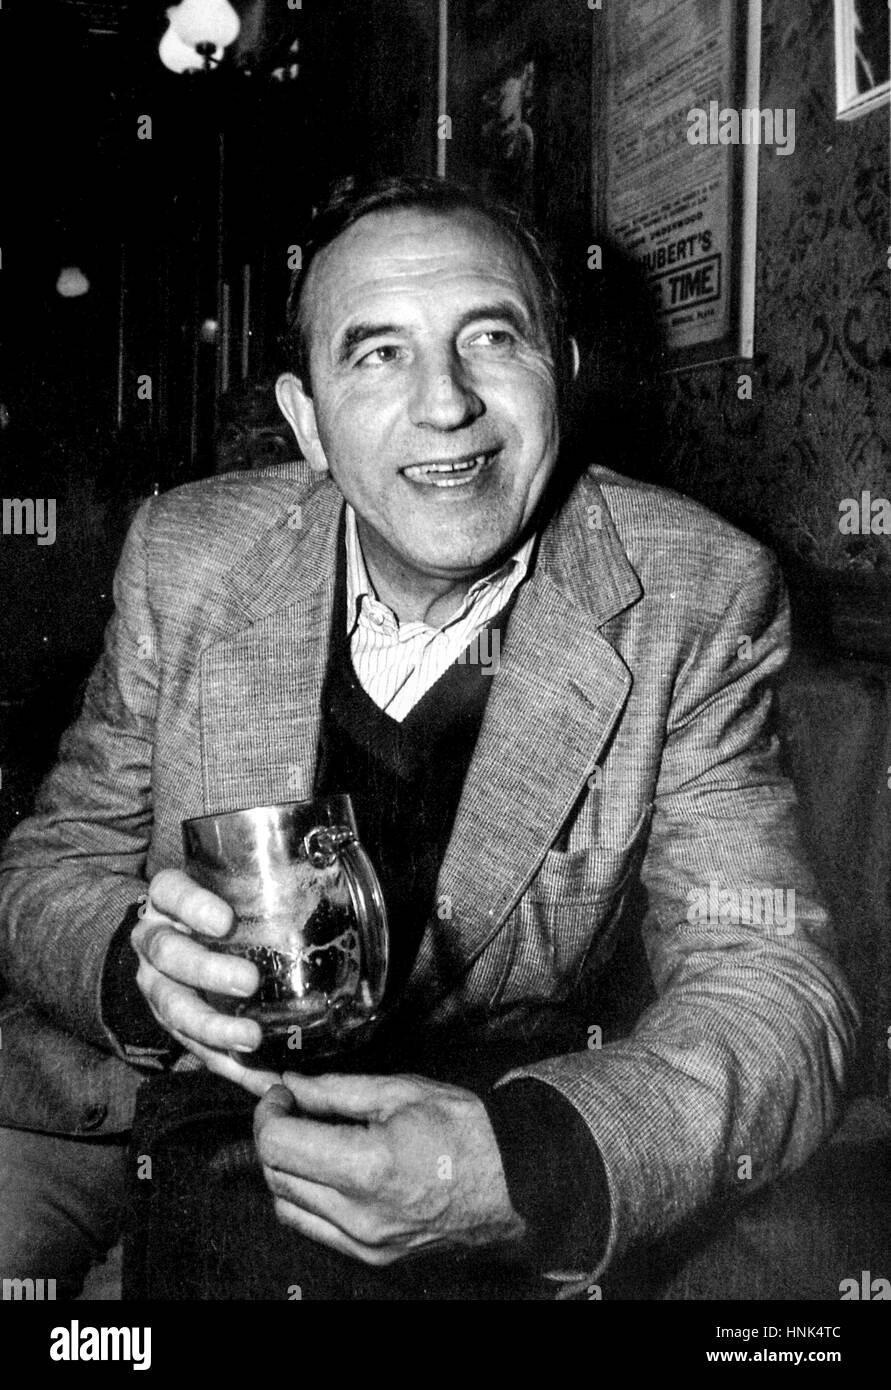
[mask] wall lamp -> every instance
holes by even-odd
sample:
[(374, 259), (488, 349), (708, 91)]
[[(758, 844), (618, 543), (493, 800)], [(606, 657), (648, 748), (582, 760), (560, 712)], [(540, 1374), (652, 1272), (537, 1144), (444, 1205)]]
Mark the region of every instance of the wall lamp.
[(166, 10), (169, 26), (159, 44), (159, 55), (164, 65), (171, 71), (177, 73), (199, 70), (210, 71), (221, 59), (225, 48), (232, 44), (238, 36), (241, 24), (238, 14), (228, 0), (184, 0), (179, 4)]

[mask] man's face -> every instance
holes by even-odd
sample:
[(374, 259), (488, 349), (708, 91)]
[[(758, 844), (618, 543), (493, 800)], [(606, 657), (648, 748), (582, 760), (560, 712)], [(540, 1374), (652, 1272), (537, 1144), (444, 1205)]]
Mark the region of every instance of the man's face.
[(366, 557), (416, 582), (419, 577), (459, 580), (483, 572), (493, 558), (510, 549), (535, 508), (555, 465), (558, 443), (555, 367), (544, 333), (536, 284), (531, 270), (488, 221), (472, 213), (441, 215), (419, 210), (371, 213), (347, 230), (313, 262), (306, 304), (312, 401), (292, 376), (279, 381), (279, 400), (311, 465), (327, 468), (358, 516)]

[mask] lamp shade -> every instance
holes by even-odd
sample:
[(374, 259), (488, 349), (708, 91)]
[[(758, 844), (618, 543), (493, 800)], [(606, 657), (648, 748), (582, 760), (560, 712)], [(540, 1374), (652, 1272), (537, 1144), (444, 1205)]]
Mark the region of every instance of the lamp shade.
[[(159, 55), (163, 64), (171, 71), (178, 74), (201, 69), (203, 65), (203, 60), (196, 50), (181, 40), (171, 24), (166, 31), (159, 44)], [(214, 59), (222, 56), (222, 48), (214, 52)]]
[(80, 297), (88, 293), (90, 288), (89, 280), (80, 268), (76, 266), (66, 266), (61, 269), (55, 287), (58, 294), (64, 298), (75, 298)]
[(167, 13), (177, 37), (186, 45), (196, 48), (200, 45), (211, 44), (217, 47), (226, 47), (235, 41), (241, 28), (239, 16), (228, 0), (183, 0), (180, 4), (171, 8)]

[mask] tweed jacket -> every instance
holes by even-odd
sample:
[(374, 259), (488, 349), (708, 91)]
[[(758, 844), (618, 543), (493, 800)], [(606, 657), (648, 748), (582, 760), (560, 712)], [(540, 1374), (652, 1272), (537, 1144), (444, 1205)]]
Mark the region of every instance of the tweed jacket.
[[(542, 537), (534, 570), (520, 590), (437, 886), (441, 909), (427, 925), (405, 997), (421, 1027), (435, 1029), (462, 1021), (485, 1043), (528, 1029), (611, 957), (622, 898), (633, 882), (647, 894), (643, 938), (657, 996), (628, 1037), (601, 1045), (596, 1004), (574, 1050), (513, 1072), (544, 1080), (578, 1108), (603, 1156), (613, 1210), (605, 1264), (635, 1241), (653, 1238), (745, 1177), (751, 1190), (805, 1160), (834, 1124), (857, 1023), (855, 1006), (832, 957), (831, 930), (799, 851), (793, 792), (778, 767), (768, 685), (788, 653), (788, 609), (779, 569), (770, 552), (688, 499), (596, 467), (584, 475)], [(111, 1133), (126, 1130), (149, 1057), (121, 1049), (103, 1024), (99, 1004), (104, 957), (115, 928), (155, 871), (183, 865), (179, 823), (184, 817), (311, 795), (342, 501), (331, 481), (297, 464), (191, 484), (144, 503), (130, 529), (115, 578), (115, 610), (77, 722), (67, 731), (32, 815), (14, 829), (0, 862), (0, 970), (9, 990), (0, 1017), (0, 1123), (69, 1133)]]

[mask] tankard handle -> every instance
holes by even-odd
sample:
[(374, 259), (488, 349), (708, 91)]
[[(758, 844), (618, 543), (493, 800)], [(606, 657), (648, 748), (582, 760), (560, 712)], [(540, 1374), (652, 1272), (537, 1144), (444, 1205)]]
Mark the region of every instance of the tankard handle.
[(320, 825), (313, 828), (304, 838), (304, 846), (308, 859), (317, 868), (329, 867), (339, 859), (342, 866), (359, 928), (363, 949), (364, 975), (369, 988), (371, 1008), (376, 1011), (382, 1002), (386, 986), (389, 958), (389, 936), (386, 906), (376, 871), (368, 854), (349, 827)]
[(341, 846), (340, 856), (357, 919), (362, 925), (361, 932), (365, 961), (365, 974), (370, 991), (372, 1008), (377, 1011), (384, 997), (389, 963), (389, 934), (386, 907), (380, 884), (371, 859), (359, 841), (353, 837)]

